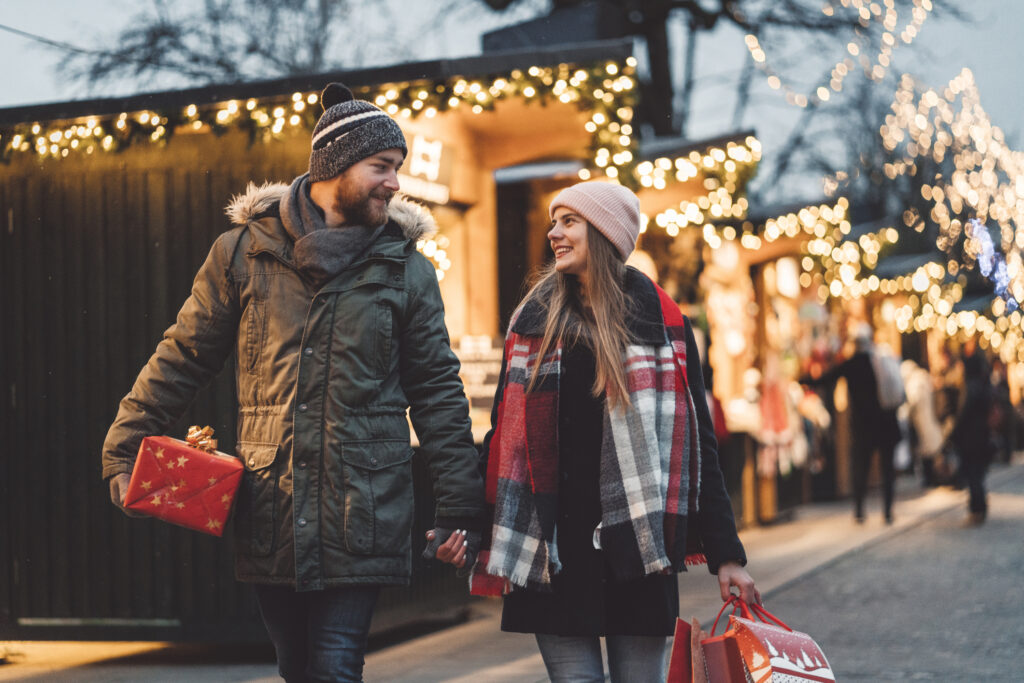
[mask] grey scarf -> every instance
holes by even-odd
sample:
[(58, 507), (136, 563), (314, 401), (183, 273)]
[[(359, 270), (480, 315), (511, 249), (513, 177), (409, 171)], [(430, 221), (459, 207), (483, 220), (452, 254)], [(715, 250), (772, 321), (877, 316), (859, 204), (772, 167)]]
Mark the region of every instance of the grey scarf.
[(384, 227), (351, 226), (328, 228), (323, 212), (311, 199), (308, 173), (296, 178), (280, 202), (280, 213), (282, 222), (287, 232), (294, 240), (293, 259), (301, 274), (317, 287), (321, 287), (361, 256), (380, 234)]

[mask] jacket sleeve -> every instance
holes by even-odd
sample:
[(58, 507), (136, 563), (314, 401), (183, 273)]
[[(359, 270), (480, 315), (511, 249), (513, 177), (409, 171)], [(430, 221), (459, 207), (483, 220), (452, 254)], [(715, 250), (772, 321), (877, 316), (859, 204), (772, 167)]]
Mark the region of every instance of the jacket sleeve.
[(691, 325), (687, 318), (686, 325), (687, 366), (687, 380), (693, 400), (697, 421), (701, 455), (700, 491), (696, 526), (711, 573), (715, 574), (722, 563), (729, 561), (737, 561), (742, 565), (746, 565), (746, 555), (738, 535), (733, 511), (720, 467), (713, 421), (706, 400), (700, 358)]
[(102, 454), (102, 475), (105, 479), (120, 473), (131, 473), (142, 437), (161, 434), (181, 417), (200, 389), (218, 373), (231, 353), (236, 336), (239, 313), (237, 292), (228, 275), (228, 270), (239, 232), (233, 231), (219, 236), (195, 277), (190, 295), (179, 311), (175, 322), (164, 334), (154, 353), (139, 374), (131, 390), (120, 402), (118, 413), (106, 436)]
[(460, 364), (451, 348), (444, 317), (444, 309), (434, 268), (420, 253), (414, 251), (407, 264), (407, 309), (400, 342), (400, 381), (410, 406), (410, 417), (420, 441), (420, 453), (426, 458), (432, 477), (436, 503), (435, 522), (439, 527), (479, 529), (483, 501), (483, 487), (478, 465), (478, 456), (473, 440), (468, 404), (459, 372)]

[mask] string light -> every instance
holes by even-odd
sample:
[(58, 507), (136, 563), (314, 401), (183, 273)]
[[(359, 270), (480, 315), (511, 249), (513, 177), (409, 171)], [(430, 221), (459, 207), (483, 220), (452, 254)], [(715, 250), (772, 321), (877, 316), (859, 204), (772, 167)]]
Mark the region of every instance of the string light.
[[(821, 10), (827, 17), (848, 18), (857, 25), (852, 39), (846, 46), (847, 55), (836, 62), (830, 71), (829, 80), (815, 88), (810, 96), (798, 91), (769, 64), (766, 52), (756, 35), (747, 34), (744, 40), (753, 63), (766, 75), (769, 88), (782, 91), (788, 103), (802, 108), (830, 100), (832, 92), (841, 92), (844, 79), (859, 65), (871, 80), (881, 80), (892, 63), (892, 54), (897, 45), (896, 32), (900, 19), (895, 0), (830, 0)], [(933, 9), (932, 0), (913, 0), (910, 17), (898, 35), (903, 43), (909, 45), (920, 32), (922, 25)], [(868, 58), (868, 51), (877, 46), (877, 56)], [(734, 14), (739, 10), (731, 9)]]
[(431, 238), (427, 239), (422, 239), (417, 242), (416, 249), (422, 253), (433, 263), (438, 280), (442, 281), (446, 273), (452, 265), (447, 252), (450, 246), (450, 241), (444, 234), (438, 234)]
[[(632, 125), (636, 101), (635, 58), (630, 57), (622, 62), (606, 61), (590, 64), (539, 66), (471, 80), (458, 76), (440, 82), (422, 81), (383, 84), (355, 89), (358, 96), (373, 101), (393, 115), (412, 118), (425, 113), (429, 119), (441, 112), (467, 105), (474, 114), (493, 110), (497, 102), (516, 98), (539, 103), (555, 102), (572, 105), (592, 115), (585, 127), (591, 138), (592, 163), (584, 171), (590, 176), (603, 176), (635, 187), (639, 181), (634, 174), (636, 145)], [(0, 129), (0, 162), (8, 162), (16, 155), (34, 151), (43, 157), (62, 158), (83, 150), (121, 151), (137, 143), (166, 143), (174, 133), (221, 132), (234, 128), (247, 131), (252, 141), (266, 141), (286, 135), (286, 129), (312, 130), (319, 116), (318, 108), (307, 106), (319, 102), (317, 93), (296, 92), (286, 95), (202, 105), (191, 104), (179, 110), (126, 112), (114, 117), (89, 117), (87, 126), (79, 119), (63, 124), (55, 122), (45, 132), (40, 121)], [(599, 164), (596, 151), (605, 149)]]
[[(902, 176), (926, 177), (928, 181), (919, 187), (923, 207), (909, 207), (903, 214), (904, 224), (920, 232), (934, 225), (937, 247), (948, 255), (950, 273), (975, 267), (992, 282), (997, 294), (992, 310), (996, 327), (1004, 323), (1010, 331), (1020, 327), (998, 321), (1017, 312), (1018, 305), (1024, 301), (1024, 153), (1010, 149), (1001, 130), (993, 125), (982, 107), (972, 73), (965, 69), (941, 93), (919, 86), (910, 76), (903, 76), (891, 110), (880, 130), (884, 145), (896, 158), (883, 169), (890, 180)], [(949, 329), (966, 330), (964, 321), (945, 319)], [(1001, 345), (1014, 337), (1000, 330)], [(997, 241), (989, 231), (989, 226), (996, 231)]]

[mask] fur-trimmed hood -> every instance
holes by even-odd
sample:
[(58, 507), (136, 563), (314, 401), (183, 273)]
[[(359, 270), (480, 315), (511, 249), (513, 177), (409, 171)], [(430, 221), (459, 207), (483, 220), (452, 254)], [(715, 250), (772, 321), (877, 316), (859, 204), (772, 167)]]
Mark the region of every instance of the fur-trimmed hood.
[[(282, 197), (289, 191), (289, 185), (282, 183), (267, 182), (261, 185), (250, 182), (244, 193), (234, 196), (224, 210), (234, 225), (244, 226), (281, 201)], [(390, 201), (388, 212), (390, 220), (398, 225), (407, 239), (415, 241), (433, 236), (439, 229), (428, 208), (399, 194)]]

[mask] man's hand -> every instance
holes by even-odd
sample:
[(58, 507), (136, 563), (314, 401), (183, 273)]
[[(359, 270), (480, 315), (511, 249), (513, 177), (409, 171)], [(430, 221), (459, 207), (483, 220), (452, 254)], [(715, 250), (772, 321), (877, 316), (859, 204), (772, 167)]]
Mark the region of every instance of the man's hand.
[(145, 517), (145, 515), (129, 510), (124, 507), (124, 502), (127, 490), (130, 480), (130, 475), (126, 473), (122, 473), (114, 476), (109, 480), (111, 501), (124, 512), (127, 516), (137, 518)]
[(731, 593), (731, 587), (736, 586), (739, 590), (739, 597), (749, 604), (762, 604), (761, 596), (755, 585), (754, 581), (747, 571), (737, 562), (732, 561), (721, 564), (717, 574), (723, 602), (729, 600)]
[(427, 545), (422, 555), (426, 559), (434, 558), (453, 565), (459, 569), (471, 567), (475, 561), (481, 541), (481, 534), (477, 532), (461, 530), (452, 530), (439, 527), (426, 532)]

